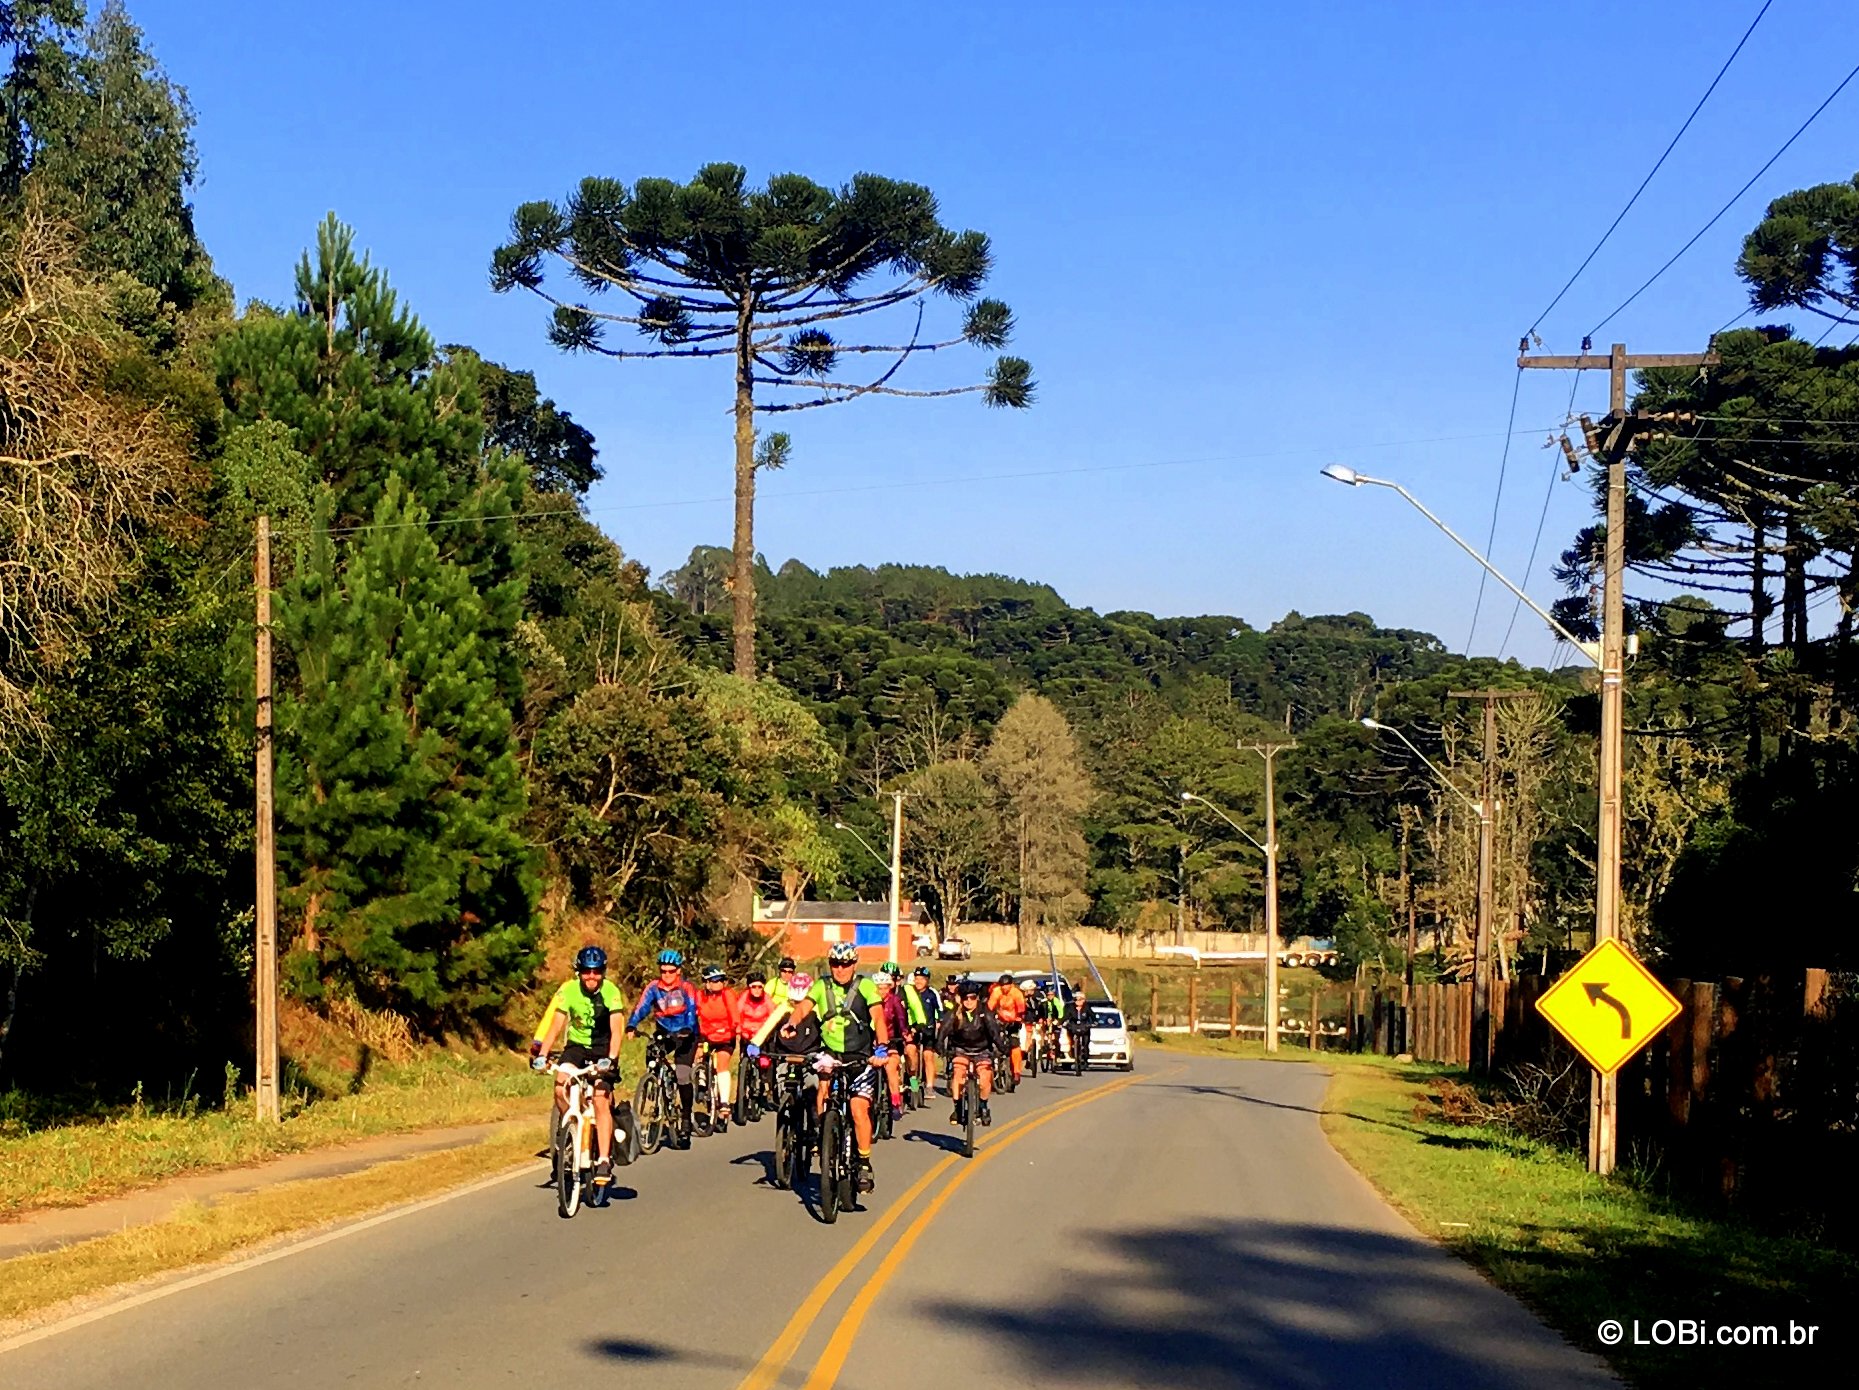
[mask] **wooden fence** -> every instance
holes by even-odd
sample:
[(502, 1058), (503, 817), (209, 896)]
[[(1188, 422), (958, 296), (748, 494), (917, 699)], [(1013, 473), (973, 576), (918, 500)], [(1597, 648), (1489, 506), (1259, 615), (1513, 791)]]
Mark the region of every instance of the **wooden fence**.
[[(1623, 1157), (1692, 1195), (1786, 1216), (1859, 1239), (1859, 1188), (1850, 1178), (1859, 1168), (1859, 991), (1850, 980), (1832, 981), (1823, 969), (1719, 981), (1667, 980), (1682, 1008), (1677, 1018), (1620, 1071), (1620, 1132)], [(1472, 1056), (1471, 984), (1439, 983), (1375, 988), (1328, 985), (1280, 1014), (1287, 1045), (1412, 1056), (1418, 1062), (1463, 1066)], [(1589, 1071), (1534, 1007), (1552, 980), (1529, 975), (1492, 986), (1492, 1055), (1496, 1073), (1532, 1076), (1534, 1086), (1585, 1096)], [(1151, 1028), (1257, 1037), (1262, 1033), (1262, 999), (1238, 983), (1205, 984), (1190, 978), (1185, 1007), (1165, 1003), (1152, 979), (1147, 1012)], [(1131, 1012), (1141, 1019), (1143, 1000), (1131, 999)]]

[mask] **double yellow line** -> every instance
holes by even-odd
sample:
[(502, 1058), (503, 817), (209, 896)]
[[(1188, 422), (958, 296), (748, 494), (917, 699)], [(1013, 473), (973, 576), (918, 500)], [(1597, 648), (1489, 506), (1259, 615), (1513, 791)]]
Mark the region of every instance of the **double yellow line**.
[(824, 1390), (833, 1385), (851, 1350), (868, 1311), (934, 1217), (951, 1196), (979, 1167), (1047, 1122), (1141, 1082), (1144, 1077), (1129, 1077), (1020, 1119), (982, 1140), (974, 1159), (963, 1160), (957, 1154), (944, 1157), (895, 1200), (852, 1247), (813, 1288), (738, 1390), (773, 1390), (793, 1356), (839, 1288), (915, 1202), (958, 1163), (963, 1166), (901, 1234), (854, 1299), (804, 1385), (803, 1390)]

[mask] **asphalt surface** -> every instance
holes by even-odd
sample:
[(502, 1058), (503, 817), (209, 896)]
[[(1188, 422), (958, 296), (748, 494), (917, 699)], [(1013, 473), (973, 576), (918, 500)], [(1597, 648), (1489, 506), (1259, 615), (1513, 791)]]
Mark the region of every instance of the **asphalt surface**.
[(15, 1390), (141, 1387), (482, 1386), (607, 1383), (683, 1387), (1035, 1387), (1596, 1386), (1613, 1384), (1600, 1361), (1568, 1345), (1454, 1258), (1413, 1233), (1328, 1146), (1317, 1123), (1325, 1076), (1315, 1067), (1199, 1058), (1146, 1051), (1134, 1076), (1046, 1077), (994, 1102), (995, 1122), (975, 1159), (956, 1156), (946, 1101), (906, 1121), (876, 1155), (879, 1189), (829, 1227), (796, 1197), (766, 1184), (772, 1121), (619, 1169), (619, 1201), (561, 1221), (538, 1169), (322, 1243), (106, 1311), (0, 1354), (0, 1384)]

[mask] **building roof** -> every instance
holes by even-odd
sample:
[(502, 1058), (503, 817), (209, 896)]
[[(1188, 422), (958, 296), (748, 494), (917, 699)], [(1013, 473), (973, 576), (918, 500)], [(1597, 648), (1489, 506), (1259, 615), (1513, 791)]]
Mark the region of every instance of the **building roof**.
[[(801, 901), (794, 905), (793, 920), (811, 922), (889, 922), (890, 906), (887, 902), (843, 902)], [(788, 904), (782, 900), (762, 903), (756, 919), (763, 922), (788, 920)], [(900, 907), (899, 924), (914, 925), (919, 921), (916, 903), (906, 902)]]

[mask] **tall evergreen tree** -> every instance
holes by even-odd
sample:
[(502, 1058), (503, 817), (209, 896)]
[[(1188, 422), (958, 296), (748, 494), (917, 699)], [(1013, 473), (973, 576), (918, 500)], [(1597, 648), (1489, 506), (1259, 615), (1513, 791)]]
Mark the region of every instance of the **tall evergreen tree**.
[(286, 901), (296, 914), (292, 980), (310, 993), (331, 982), (430, 1022), (490, 1007), (533, 967), (535, 884), (520, 828), (525, 798), (512, 730), (512, 709), (523, 684), (515, 633), (522, 614), (524, 558), (512, 525), (523, 498), (523, 464), (497, 450), (486, 452), (475, 359), (442, 360), (419, 320), (401, 306), (383, 274), (354, 252), (352, 232), (330, 216), (299, 266), (293, 311), (253, 314), (219, 350), (219, 382), (235, 419), (282, 423), (305, 472), (303, 492), (319, 497), (315, 543), (301, 548), (297, 576), (284, 587), (278, 621), (294, 674), (280, 689), (279, 819)]
[(48, 211), (79, 232), (88, 268), (124, 272), (156, 291), (166, 303), (183, 313), (208, 300), (230, 304), (229, 290), (217, 277), (196, 234), (188, 194), (199, 171), (192, 135), (194, 116), (184, 90), (171, 82), (152, 56), (120, 0), (109, 0), (81, 33), (82, 6), (57, 0), (23, 0), (0, 14), (0, 40), (12, 44), (15, 54), (4, 84), (5, 164), (0, 169), (0, 194), (15, 200), (29, 176), (42, 189)]
[[(639, 179), (632, 187), (608, 178), (585, 178), (566, 203), (527, 202), (513, 214), (511, 240), (492, 254), (493, 289), (527, 288), (555, 306), (550, 336), (563, 349), (594, 351), (615, 358), (726, 358), (734, 368), (735, 520), (731, 581), (734, 674), (756, 677), (753, 511), (757, 471), (781, 467), (788, 453), (785, 434), (756, 439), (756, 414), (807, 410), (876, 396), (927, 397), (977, 393), (992, 406), (1026, 407), (1034, 396), (1030, 365), (1021, 357), (996, 356), (984, 382), (937, 389), (905, 389), (892, 381), (911, 357), (970, 345), (997, 352), (1010, 341), (1014, 321), (1006, 303), (979, 296), (993, 265), (988, 238), (975, 230), (956, 232), (941, 224), (934, 195), (924, 186), (861, 173), (835, 191), (797, 174), (780, 174), (752, 189), (741, 166), (713, 162), (685, 186), (660, 178)], [(867, 314), (915, 308), (915, 325), (889, 342), (839, 340)], [(595, 296), (615, 289), (625, 301), (613, 311), (567, 300), (545, 287), (545, 263), (552, 258), (577, 287)], [(923, 337), (923, 310), (933, 296), (966, 305), (959, 328), (948, 336)], [(615, 348), (603, 336), (611, 323), (637, 331), (645, 345)], [(867, 372), (848, 369), (869, 357), (880, 364)]]

